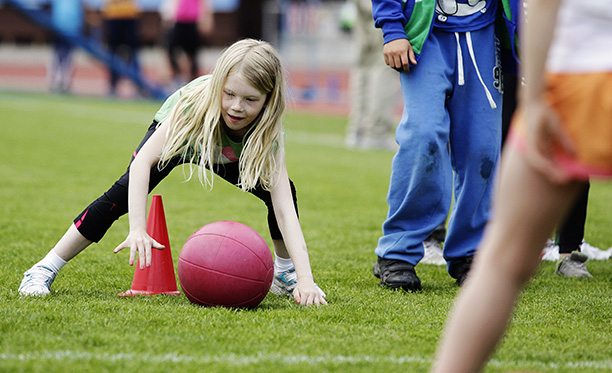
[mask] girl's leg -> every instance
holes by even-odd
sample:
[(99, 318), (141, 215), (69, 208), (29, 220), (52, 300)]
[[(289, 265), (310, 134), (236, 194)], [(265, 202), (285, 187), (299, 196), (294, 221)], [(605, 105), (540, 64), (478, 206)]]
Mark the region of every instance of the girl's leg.
[[(90, 241), (97, 242), (101, 240), (113, 223), (128, 212), (128, 190), (130, 166), (128, 166), (126, 172), (101, 196), (89, 205), (74, 221), (74, 225), (83, 236)], [(170, 161), (166, 167), (160, 170), (157, 166), (151, 167), (149, 185), (149, 193), (177, 166), (185, 162), (179, 156)], [(130, 165), (137, 153), (155, 131), (158, 124), (154, 121), (150, 126), (145, 136), (134, 152), (130, 162)]]
[(77, 229), (73, 223), (60, 240), (55, 245), (52, 250), (62, 259), (67, 262), (77, 255), (91, 244), (93, 241), (89, 240), (82, 235)]
[[(51, 284), (60, 269), (70, 260), (81, 252), (93, 242), (98, 242), (117, 219), (127, 213), (129, 170), (129, 165), (127, 170), (113, 185), (110, 189), (92, 203), (79, 215), (61, 238), (45, 257), (24, 274), (24, 278), (18, 291), (25, 295), (45, 295), (49, 293)], [(172, 159), (165, 169), (159, 170), (156, 166), (151, 169), (149, 192), (160, 183), (170, 172), (175, 166), (183, 162), (181, 158)], [(137, 148), (132, 159), (156, 129), (158, 123), (154, 122), (149, 128), (144, 138)]]
[(458, 297), (450, 317), (434, 363), (433, 372), (475, 372), (481, 369), (503, 335), (519, 292), (538, 267), (541, 251), (549, 235), (562, 217), (566, 214), (582, 187), (583, 183), (553, 184), (529, 166), (524, 159), (512, 147), (508, 147), (503, 156), (500, 184), (494, 202), (493, 218), (488, 226), (476, 256), (473, 269)]

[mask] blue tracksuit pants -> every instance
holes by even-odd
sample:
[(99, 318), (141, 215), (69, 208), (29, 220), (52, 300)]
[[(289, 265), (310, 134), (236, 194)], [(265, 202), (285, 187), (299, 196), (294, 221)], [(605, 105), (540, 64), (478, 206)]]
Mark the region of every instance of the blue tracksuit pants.
[(501, 77), (493, 24), (479, 30), (459, 33), (447, 32), (434, 28), (429, 37), (417, 65), (408, 72), (399, 73), (404, 104), (404, 113), (395, 133), (399, 148), (392, 162), (392, 171), (387, 199), (389, 207), (388, 215), (383, 225), (383, 234), (374, 252), (381, 258), (402, 260), (415, 265), (423, 258), (424, 250), (422, 243), (436, 227), (444, 221), (449, 211), (454, 191), (454, 201), (448, 225), (448, 231), (444, 246), (444, 256), (450, 266), (455, 259), (474, 255), (489, 214), (493, 178), (501, 147)]

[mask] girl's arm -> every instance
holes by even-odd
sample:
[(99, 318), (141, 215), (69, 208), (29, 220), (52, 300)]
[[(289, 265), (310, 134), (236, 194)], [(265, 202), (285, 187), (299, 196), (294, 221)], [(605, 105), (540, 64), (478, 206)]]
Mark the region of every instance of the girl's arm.
[(284, 149), (280, 148), (279, 160), (281, 166), (277, 177), (276, 182), (270, 191), (275, 215), (285, 243), (288, 252), (294, 264), (297, 276), (297, 284), (293, 292), (294, 300), (302, 305), (318, 305), (327, 303), (314, 282), (312, 273), (306, 244), (294, 205), (289, 183), (289, 179), (286, 167)]
[(152, 135), (146, 142), (138, 152), (135, 158), (130, 165), (128, 195), (128, 206), (130, 230), (127, 239), (114, 249), (114, 254), (125, 248), (130, 247), (130, 253), (129, 264), (133, 265), (137, 252), (139, 257), (140, 269), (151, 266), (151, 248), (164, 249), (164, 246), (160, 244), (148, 235), (147, 231), (146, 212), (149, 189), (150, 172), (152, 167), (156, 166), (160, 158), (162, 148), (166, 140), (167, 125), (163, 123)]
[(560, 0), (540, 0), (528, 2), (528, 19), (523, 22), (521, 42), (524, 48), (523, 53), (523, 72), (527, 83), (522, 89), (521, 102), (527, 126), (527, 139), (529, 144), (527, 154), (530, 165), (546, 175), (551, 181), (565, 182), (569, 176), (564, 169), (560, 168), (555, 159), (554, 145), (560, 145), (567, 154), (573, 154), (574, 148), (572, 140), (564, 130), (555, 112), (546, 101), (544, 97), (546, 65), (548, 54), (553, 38), (560, 4)]
[(527, 84), (523, 89), (522, 99), (524, 104), (528, 104), (538, 100), (541, 100), (544, 88), (544, 74), (546, 61), (554, 33), (560, 0), (539, 0), (537, 1), (528, 1), (526, 5), (528, 10), (527, 16), (522, 22), (520, 39), (523, 51), (523, 71)]

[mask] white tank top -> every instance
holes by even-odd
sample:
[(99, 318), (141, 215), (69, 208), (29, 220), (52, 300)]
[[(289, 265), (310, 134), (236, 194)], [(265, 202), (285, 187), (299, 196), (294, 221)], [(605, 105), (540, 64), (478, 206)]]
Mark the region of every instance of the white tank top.
[(563, 0), (559, 12), (559, 17), (557, 21), (557, 27), (549, 53), (547, 63), (548, 70), (552, 72), (568, 72), (575, 73), (612, 71), (612, 0)]

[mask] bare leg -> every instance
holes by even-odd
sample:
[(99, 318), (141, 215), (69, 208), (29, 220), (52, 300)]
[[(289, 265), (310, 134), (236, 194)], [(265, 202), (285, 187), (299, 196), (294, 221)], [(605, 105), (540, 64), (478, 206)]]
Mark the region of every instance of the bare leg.
[(582, 187), (582, 183), (555, 184), (550, 182), (541, 174), (530, 167), (521, 156), (510, 146), (504, 154), (499, 184), (494, 202), (494, 217), (488, 226), (478, 251), (472, 271), (460, 293), (449, 318), (432, 371), (437, 372), (476, 372), (481, 370), (503, 335), (518, 295), (525, 283), (537, 269), (542, 248), (553, 229), (569, 210)]
[(73, 223), (60, 240), (56, 244), (52, 250), (61, 258), (66, 261), (68, 261), (74, 257), (91, 244), (92, 242), (84, 237), (77, 229)]

